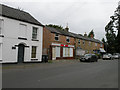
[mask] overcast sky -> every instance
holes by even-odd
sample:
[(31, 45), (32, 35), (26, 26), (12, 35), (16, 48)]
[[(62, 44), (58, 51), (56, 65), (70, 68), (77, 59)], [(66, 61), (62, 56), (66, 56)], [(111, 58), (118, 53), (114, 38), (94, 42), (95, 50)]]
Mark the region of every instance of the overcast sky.
[(68, 25), (71, 33), (72, 32), (82, 34), (83, 34), (86, 32), (87, 34), (93, 29), (95, 33), (95, 38), (99, 39), (101, 40), (104, 36), (105, 38), (105, 32), (104, 28), (106, 25), (110, 20), (110, 16), (114, 14), (115, 9), (117, 8), (118, 2), (120, 0), (0, 0), (0, 2), (6, 5), (13, 7), (18, 8), (18, 7), (28, 12), (33, 16), (40, 22), (45, 25), (48, 24), (53, 24), (60, 25), (64, 27), (65, 27), (68, 22)]

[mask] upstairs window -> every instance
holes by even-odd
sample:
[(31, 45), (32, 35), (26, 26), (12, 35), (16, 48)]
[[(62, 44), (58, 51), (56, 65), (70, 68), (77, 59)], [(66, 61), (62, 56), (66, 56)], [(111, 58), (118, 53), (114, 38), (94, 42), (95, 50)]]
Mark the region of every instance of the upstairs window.
[(37, 40), (37, 38), (38, 28), (34, 27), (33, 28), (32, 35), (32, 39)]
[(103, 44), (101, 44), (101, 47), (103, 47)]
[(3, 21), (4, 20), (0, 19), (0, 34), (3, 34)]
[(27, 25), (23, 24), (20, 24), (19, 27), (20, 27), (19, 32), (19, 37), (25, 38), (27, 34)]
[(83, 45), (85, 45), (85, 41), (83, 39)]
[(80, 38), (78, 41), (78, 44), (80, 44)]
[(70, 43), (70, 37), (66, 37), (66, 42), (69, 43)]
[(97, 46), (97, 43), (95, 43), (95, 46)]
[(91, 41), (89, 41), (89, 47), (91, 45)]
[(55, 34), (55, 40), (58, 41), (59, 41), (59, 35), (57, 34)]

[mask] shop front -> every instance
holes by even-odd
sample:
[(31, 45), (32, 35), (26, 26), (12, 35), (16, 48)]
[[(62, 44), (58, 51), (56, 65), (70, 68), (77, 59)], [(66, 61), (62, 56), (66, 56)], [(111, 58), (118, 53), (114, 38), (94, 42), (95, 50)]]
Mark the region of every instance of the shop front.
[(52, 43), (51, 46), (51, 51), (52, 49), (51, 54), (52, 54), (51, 57), (52, 60), (63, 59), (74, 59), (74, 46), (72, 45), (68, 45), (62, 44)]

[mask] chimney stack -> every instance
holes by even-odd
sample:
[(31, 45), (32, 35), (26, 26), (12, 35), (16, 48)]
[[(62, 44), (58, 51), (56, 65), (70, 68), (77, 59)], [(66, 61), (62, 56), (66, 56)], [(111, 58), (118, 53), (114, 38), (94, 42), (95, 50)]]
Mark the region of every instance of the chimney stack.
[(68, 23), (67, 24), (67, 25), (65, 29), (65, 31), (69, 32)]
[(86, 38), (87, 36), (86, 31), (84, 35)]

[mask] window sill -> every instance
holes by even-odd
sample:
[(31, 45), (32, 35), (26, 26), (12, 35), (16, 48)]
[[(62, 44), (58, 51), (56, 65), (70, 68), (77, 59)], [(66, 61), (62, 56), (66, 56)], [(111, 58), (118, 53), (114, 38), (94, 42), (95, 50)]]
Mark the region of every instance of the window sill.
[(69, 43), (71, 42), (66, 42)]
[(18, 39), (25, 40), (27, 40), (27, 38), (18, 37)]
[(32, 39), (30, 40), (34, 41), (38, 41), (40, 40)]
[(37, 61), (38, 61), (38, 59), (32, 59), (30, 60)]
[(4, 35), (0, 35), (0, 37), (4, 37)]

